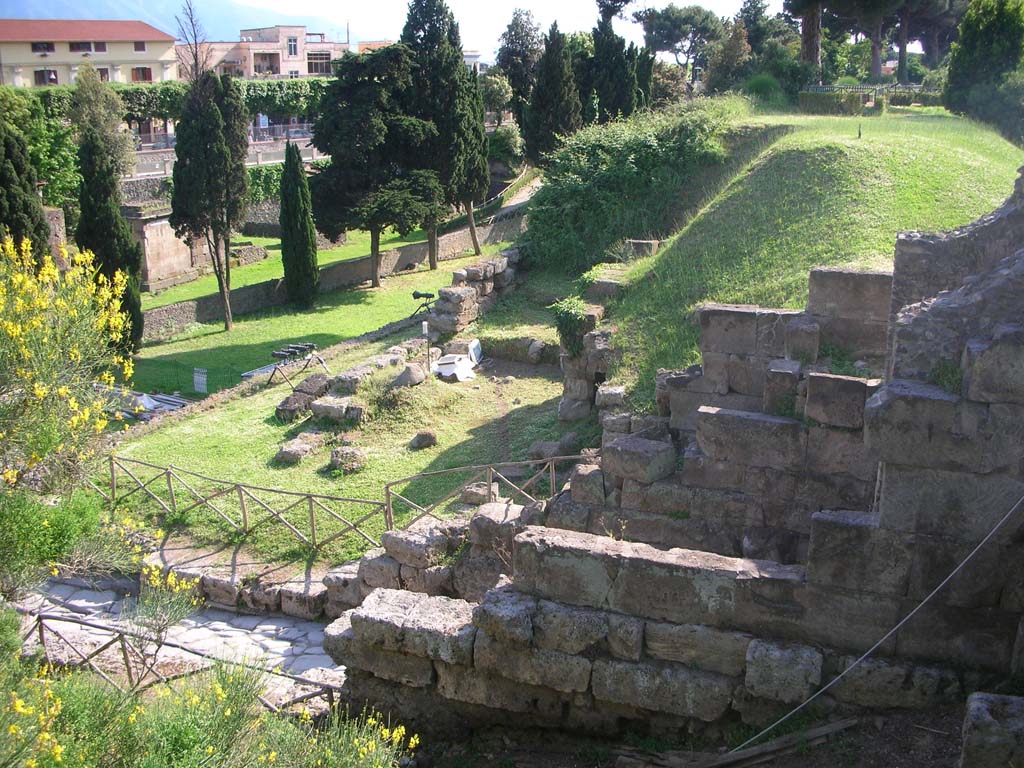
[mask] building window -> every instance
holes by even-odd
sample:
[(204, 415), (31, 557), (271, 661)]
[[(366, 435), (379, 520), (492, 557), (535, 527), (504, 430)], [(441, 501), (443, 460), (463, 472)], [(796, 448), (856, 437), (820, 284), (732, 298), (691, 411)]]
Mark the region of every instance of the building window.
[(290, 70), (289, 73), (289, 78), (292, 79), (296, 79), (300, 77), (300, 72), (297, 70)]
[(293, 57), (298, 55), (298, 37), (288, 37), (287, 40), (287, 45), (288, 55)]
[(46, 69), (35, 70), (34, 75), (34, 84), (37, 86), (43, 86), (58, 85), (58, 78), (56, 70)]
[(134, 67), (132, 70), (132, 82), (140, 82), (147, 83), (152, 82), (152, 69), (148, 67)]
[(105, 67), (95, 68), (101, 82), (109, 82), (109, 69)]
[(145, 41), (134, 41), (134, 52), (146, 52), (147, 49)]
[(101, 53), (107, 53), (107, 42), (93, 42), (93, 48), (94, 52)]
[(51, 53), (55, 52), (55, 44), (52, 42), (31, 42), (31, 51), (34, 53)]
[(325, 51), (307, 51), (307, 73), (310, 75), (332, 75), (330, 53)]
[(87, 53), (92, 52), (92, 42), (69, 42), (69, 51), (72, 53)]

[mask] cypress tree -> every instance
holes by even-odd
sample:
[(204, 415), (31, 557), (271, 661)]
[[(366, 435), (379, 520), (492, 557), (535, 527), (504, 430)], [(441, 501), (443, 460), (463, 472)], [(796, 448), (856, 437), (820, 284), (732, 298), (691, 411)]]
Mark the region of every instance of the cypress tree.
[(76, 233), (76, 241), (79, 249), (93, 251), (100, 272), (110, 279), (119, 270), (128, 276), (128, 284), (121, 298), (121, 309), (129, 316), (131, 323), (130, 333), (126, 341), (130, 351), (138, 350), (141, 342), (143, 330), (143, 317), (140, 293), (140, 277), (142, 258), (142, 248), (132, 235), (130, 227), (121, 214), (116, 161), (102, 135), (92, 125), (86, 125), (81, 131), (78, 155), (82, 179), (79, 190), (79, 201), (81, 216)]
[(636, 109), (637, 87), (636, 67), (630, 64), (624, 39), (615, 34), (610, 19), (601, 19), (594, 31), (594, 83), (599, 105), (598, 121), (602, 123), (621, 117), (629, 117)]
[(280, 190), (281, 206), (280, 217), (282, 258), (286, 291), (290, 301), (302, 307), (312, 307), (317, 294), (319, 277), (316, 234), (313, 221), (310, 191), (300, 152), (296, 144), (288, 141)]
[(29, 159), (28, 149), (22, 136), (0, 119), (0, 237), (10, 236), (18, 245), (26, 238), (32, 241), (34, 253), (39, 257), (46, 250), (49, 238), (49, 229), (36, 188), (36, 176)]
[(482, 252), (477, 232), (474, 211), (474, 201), (483, 199), (487, 192), (490, 181), (488, 154), (488, 140), (486, 136), (484, 124), (484, 108), (482, 92), (479, 86), (477, 73), (473, 71), (464, 78), (463, 93), (459, 101), (464, 113), (459, 120), (459, 126), (465, 138), (464, 162), (460, 175), (459, 198), (466, 211), (475, 254), (480, 256)]
[(565, 37), (559, 30), (555, 21), (545, 39), (545, 48), (538, 65), (537, 79), (527, 115), (525, 136), (528, 157), (536, 163), (540, 162), (544, 155), (557, 147), (559, 136), (572, 134), (581, 127), (581, 108)]

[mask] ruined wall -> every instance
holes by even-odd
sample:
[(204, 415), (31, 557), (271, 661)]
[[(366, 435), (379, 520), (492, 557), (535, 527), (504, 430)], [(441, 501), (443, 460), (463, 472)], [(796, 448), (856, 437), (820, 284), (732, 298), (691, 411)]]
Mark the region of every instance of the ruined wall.
[(432, 340), (460, 332), (491, 308), (500, 296), (514, 290), (517, 272), (521, 257), (519, 249), (513, 248), (504, 251), (495, 258), (486, 259), (453, 272), (452, 286), (440, 289), (437, 300), (431, 307), (427, 320)]

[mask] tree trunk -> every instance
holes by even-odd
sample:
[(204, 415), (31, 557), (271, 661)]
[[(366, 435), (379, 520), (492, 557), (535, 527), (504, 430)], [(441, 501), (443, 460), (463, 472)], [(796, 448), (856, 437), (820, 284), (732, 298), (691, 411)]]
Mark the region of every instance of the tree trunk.
[(821, 85), (822, 75), (821, 44), (821, 31), (822, 5), (819, 3), (808, 7), (801, 21), (801, 60), (810, 63), (815, 67), (817, 82)]
[(428, 249), (428, 263), (430, 271), (438, 269), (438, 237), (436, 227), (432, 227), (427, 231)]
[(470, 199), (465, 201), (464, 205), (466, 209), (470, 233), (475, 255), (479, 256), (482, 255), (482, 251), (479, 240), (475, 219), (473, 201)]
[(371, 282), (373, 288), (380, 288), (380, 227), (370, 227), (371, 243)]
[(906, 4), (900, 9), (899, 16), (898, 55), (898, 66), (897, 79), (899, 83), (905, 85), (909, 83), (908, 57), (907, 49), (909, 38), (909, 32), (908, 27), (910, 14)]
[(871, 49), (871, 69), (870, 76), (872, 81), (877, 83), (881, 81), (882, 77), (882, 49), (883, 27), (883, 21), (880, 17), (872, 27), (870, 35)]
[(927, 37), (929, 59), (929, 67), (936, 68), (940, 65), (942, 56), (941, 55), (939, 39), (940, 33), (937, 26), (932, 26)]
[(225, 331), (233, 331), (233, 320), (230, 302), (230, 278), (225, 269), (228, 258), (222, 259), (220, 238), (213, 236), (206, 238), (207, 243), (223, 306)]

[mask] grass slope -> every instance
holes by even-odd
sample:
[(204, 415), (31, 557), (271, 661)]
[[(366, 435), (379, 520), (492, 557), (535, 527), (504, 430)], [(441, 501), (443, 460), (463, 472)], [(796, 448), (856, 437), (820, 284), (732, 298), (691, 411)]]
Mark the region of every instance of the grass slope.
[(905, 111), (875, 118), (834, 118), (786, 115), (759, 117), (758, 122), (793, 127), (738, 173), (656, 256), (635, 263), (629, 274), (630, 289), (610, 310), (619, 331), (615, 341), (624, 353), (615, 378), (634, 387), (637, 405), (651, 402), (655, 370), (685, 366), (698, 361), (699, 328), (689, 319), (695, 305), (710, 301), (799, 308), (806, 303), (808, 270), (818, 265), (842, 265), (854, 268), (890, 268), (897, 232), (909, 230), (945, 230), (964, 224), (997, 207), (1009, 195), (1024, 153), (987, 128), (951, 115)]

